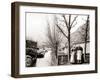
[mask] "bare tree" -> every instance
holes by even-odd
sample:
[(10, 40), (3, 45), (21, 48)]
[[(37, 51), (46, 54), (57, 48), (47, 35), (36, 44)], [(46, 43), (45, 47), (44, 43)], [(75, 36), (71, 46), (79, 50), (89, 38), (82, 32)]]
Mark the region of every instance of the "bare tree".
[[(56, 60), (58, 61), (58, 49), (62, 40), (62, 36), (59, 30), (56, 26), (54, 22), (54, 25), (52, 26), (50, 26), (50, 24), (47, 20), (47, 36), (46, 34), (47, 38), (47, 41), (45, 43), (47, 46), (51, 48), (53, 52), (52, 53), (53, 57), (56, 56)], [(57, 63), (58, 65), (58, 62)]]
[[(70, 34), (71, 34), (71, 30), (73, 27), (75, 27), (76, 24), (77, 24), (76, 19), (77, 19), (78, 15), (74, 17), (74, 19), (73, 20), (71, 20), (72, 19), (72, 15), (71, 14), (65, 15), (63, 13), (62, 18), (63, 18), (63, 20), (60, 20), (64, 24), (63, 27), (65, 26), (66, 28), (63, 29), (62, 27), (62, 25), (59, 24), (59, 22), (57, 22), (57, 24), (56, 24), (60, 31), (65, 36), (65, 38), (67, 38), (68, 41), (68, 49), (69, 49), (68, 62), (70, 58), (70, 48), (72, 47), (70, 46)], [(66, 33), (64, 29), (66, 29)], [(58, 19), (59, 20), (59, 19)]]
[(82, 26), (84, 26), (81, 31), (79, 31), (81, 39), (84, 41), (84, 61), (86, 61), (86, 53), (87, 45), (87, 41), (89, 41), (89, 28), (90, 30), (89, 25), (89, 14), (87, 17), (87, 20), (84, 21), (86, 21), (84, 25)]

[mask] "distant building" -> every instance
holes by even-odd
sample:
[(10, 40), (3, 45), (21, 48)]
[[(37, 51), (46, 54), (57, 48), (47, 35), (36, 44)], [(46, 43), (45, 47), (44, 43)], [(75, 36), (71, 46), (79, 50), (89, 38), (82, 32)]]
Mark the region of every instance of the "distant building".
[[(83, 55), (85, 52), (84, 53), (85, 49), (84, 51), (85, 48), (85, 43), (83, 42), (80, 42), (72, 44), (77, 47), (77, 46), (81, 46), (83, 49)], [(90, 41), (87, 41), (86, 48), (86, 53), (89, 54), (90, 52)]]
[[(68, 48), (64, 47), (62, 49), (61, 48), (59, 52), (58, 50), (58, 63), (59, 65), (63, 65), (67, 64), (68, 60)], [(86, 60), (88, 64), (90, 61), (90, 41), (87, 41), (86, 48)], [(73, 47), (76, 47), (81, 46), (83, 49), (83, 54), (84, 56), (85, 43), (83, 42), (79, 42), (77, 43), (73, 43)]]
[(68, 58), (67, 54), (66, 54), (63, 52), (58, 52), (58, 65), (63, 65), (67, 64), (68, 60)]
[(68, 48), (64, 47), (62, 48), (58, 51), (58, 65), (63, 65), (67, 64), (68, 60)]
[[(85, 60), (86, 58), (86, 63), (89, 63), (90, 61), (90, 41), (87, 41), (86, 48), (86, 53)], [(84, 53), (85, 49), (85, 43), (84, 42), (80, 42), (78, 43), (74, 43), (73, 46), (78, 47), (76, 46), (81, 46), (83, 49), (83, 56), (85, 52)]]

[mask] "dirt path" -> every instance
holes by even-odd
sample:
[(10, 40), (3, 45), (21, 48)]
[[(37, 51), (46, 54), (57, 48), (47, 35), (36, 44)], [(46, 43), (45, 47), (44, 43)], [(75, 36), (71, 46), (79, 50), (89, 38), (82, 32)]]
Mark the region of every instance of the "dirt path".
[(36, 63), (36, 67), (40, 67), (51, 66), (51, 51), (49, 51), (45, 53), (44, 58), (38, 58)]

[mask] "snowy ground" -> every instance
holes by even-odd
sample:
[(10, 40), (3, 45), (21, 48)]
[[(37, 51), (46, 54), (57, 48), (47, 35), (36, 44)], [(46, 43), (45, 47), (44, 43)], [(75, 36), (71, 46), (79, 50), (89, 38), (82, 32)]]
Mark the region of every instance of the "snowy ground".
[(51, 66), (51, 54), (52, 52), (51, 51), (47, 51), (44, 56), (43, 58), (38, 58), (36, 63), (36, 67), (40, 67)]

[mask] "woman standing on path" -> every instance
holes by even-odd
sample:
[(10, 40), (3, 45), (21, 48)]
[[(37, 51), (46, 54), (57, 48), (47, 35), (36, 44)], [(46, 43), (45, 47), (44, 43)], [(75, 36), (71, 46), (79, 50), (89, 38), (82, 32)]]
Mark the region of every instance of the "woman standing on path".
[(75, 46), (72, 50), (71, 57), (70, 58), (70, 62), (71, 64), (75, 64), (76, 62), (76, 49)]
[(76, 53), (77, 57), (77, 64), (81, 64), (83, 60), (82, 61), (83, 54), (82, 56), (83, 50), (84, 49), (80, 46), (78, 46), (77, 49), (77, 55)]

